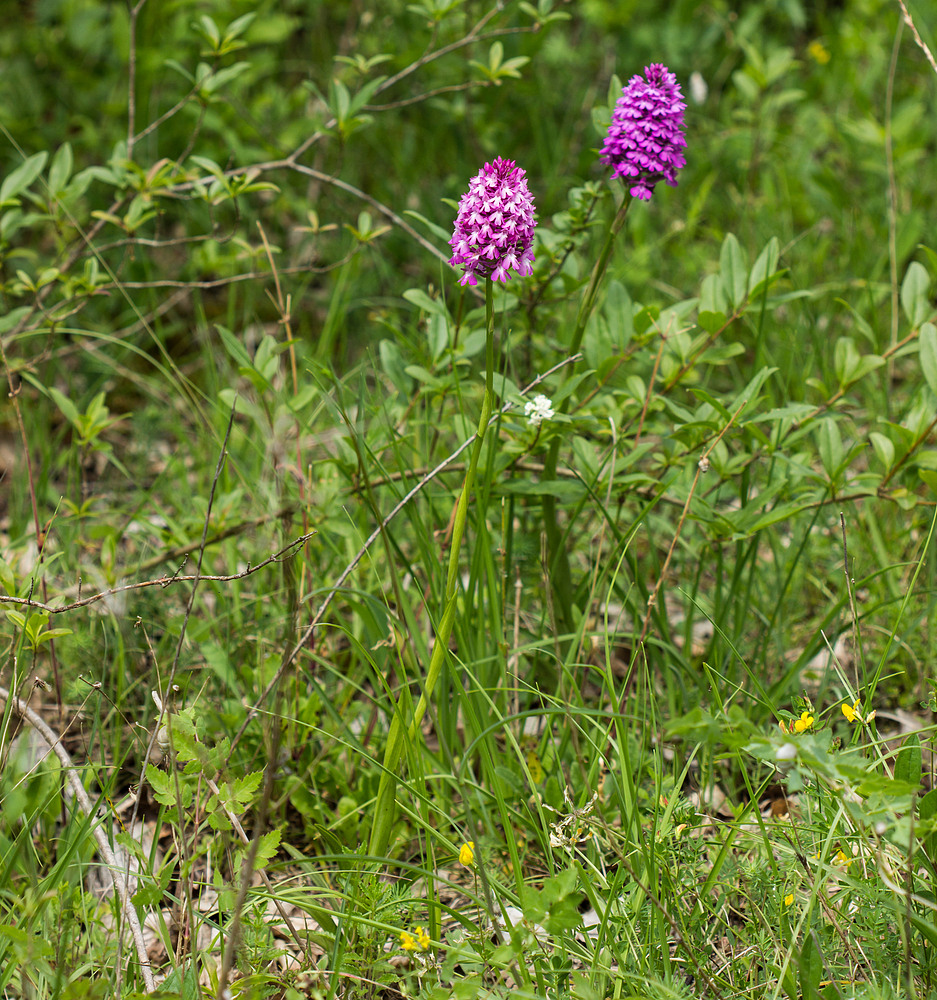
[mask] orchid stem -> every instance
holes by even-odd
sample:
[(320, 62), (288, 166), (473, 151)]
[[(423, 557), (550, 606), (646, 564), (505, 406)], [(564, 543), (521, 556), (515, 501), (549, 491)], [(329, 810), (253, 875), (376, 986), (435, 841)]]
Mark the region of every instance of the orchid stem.
[(456, 614), (459, 555), (478, 464), (493, 405), (494, 338), (493, 282), (489, 276), (486, 280), (486, 383), (481, 412), (468, 468), (457, 504), (451, 537), (443, 614), (437, 628), (430, 661), (420, 698), (407, 725), (404, 720), (403, 698), (399, 699), (392, 719), (384, 758), (368, 852), (373, 857), (385, 857), (388, 848), (396, 812), (396, 788), (400, 765), (407, 743), (414, 744), (444, 663)]

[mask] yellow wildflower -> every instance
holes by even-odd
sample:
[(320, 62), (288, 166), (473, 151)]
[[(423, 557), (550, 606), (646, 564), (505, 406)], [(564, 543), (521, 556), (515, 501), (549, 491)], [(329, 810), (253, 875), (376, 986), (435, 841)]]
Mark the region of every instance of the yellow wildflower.
[(783, 902), (785, 907), (791, 906), (793, 903), (795, 898), (793, 893), (788, 893), (784, 898)]
[(842, 704), (842, 710), (843, 714), (850, 723), (871, 723), (876, 716), (876, 711), (874, 710), (864, 716), (859, 710), (860, 701), (856, 700), (851, 706), (847, 703)]
[(430, 938), (428, 934), (422, 926), (417, 926), (412, 934), (407, 931), (402, 931), (399, 936), (400, 943), (403, 950), (409, 952), (414, 952), (418, 950), (426, 951), (430, 945)]
[(832, 860), (832, 864), (845, 867), (847, 868), (854, 862), (855, 858), (850, 857), (840, 848), (835, 856)]
[(818, 64), (823, 65), (827, 64), (831, 58), (830, 52), (826, 48), (820, 40), (814, 40), (809, 45), (807, 50), (810, 55)]
[(801, 733), (812, 727), (816, 719), (806, 710), (802, 712), (801, 717), (793, 723), (794, 732)]
[(474, 849), (475, 846), (473, 841), (470, 841), (463, 844), (460, 850), (458, 859), (461, 864), (466, 867), (470, 867), (473, 865), (475, 856)]

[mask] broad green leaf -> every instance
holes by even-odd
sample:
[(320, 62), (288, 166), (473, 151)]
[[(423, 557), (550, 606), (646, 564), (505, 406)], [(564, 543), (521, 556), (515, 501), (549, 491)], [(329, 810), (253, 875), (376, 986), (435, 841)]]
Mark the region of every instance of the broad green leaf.
[(771, 509), (747, 525), (743, 535), (736, 536), (738, 539), (752, 537), (765, 528), (795, 516), (808, 506), (812, 498), (807, 497), (802, 501), (795, 501), (779, 505)]
[(874, 354), (860, 355), (852, 338), (848, 337), (842, 337), (837, 340), (834, 357), (834, 365), (840, 388), (853, 384), (885, 363), (884, 358)]
[(20, 322), (31, 313), (30, 307), (21, 307), (9, 311), (0, 317), (0, 333), (4, 333), (12, 329)]
[(413, 387), (411, 379), (406, 373), (404, 364), (399, 347), (393, 340), (383, 339), (379, 345), (379, 352), (382, 368), (398, 391), (408, 397)]
[(503, 399), (512, 397), (516, 398), (520, 396), (520, 389), (513, 381), (500, 373), (494, 372), (492, 376), (492, 388), (495, 395), (498, 399)]
[(450, 343), (450, 326), (448, 317), (434, 314), (429, 317), (426, 327), (427, 339), (433, 360), (438, 360)]
[(777, 237), (772, 237), (761, 252), (753, 265), (749, 278), (749, 289), (755, 289), (760, 283), (765, 281), (775, 273), (779, 257), (779, 243)]
[(894, 463), (895, 457), (895, 449), (894, 445), (890, 439), (884, 435), (878, 432), (871, 432), (869, 437), (876, 455), (886, 471), (890, 469)]
[(366, 83), (355, 93), (350, 106), (350, 113), (355, 114), (369, 103), (377, 90), (387, 77), (382, 75), (373, 78)]
[(219, 324), (216, 324), (216, 328), (229, 355), (232, 359), (240, 368), (249, 370), (253, 368), (253, 363), (247, 351), (239, 339), (227, 329)]
[(403, 298), (423, 311), (440, 316), (447, 317), (448, 313), (445, 304), (442, 300), (431, 298), (424, 290), (417, 288), (412, 288), (403, 291)]
[(747, 288), (747, 268), (744, 253), (737, 239), (734, 234), (729, 233), (724, 240), (720, 254), (720, 276), (726, 297), (730, 306), (737, 308), (745, 299)]
[(920, 786), (922, 771), (922, 752), (920, 740), (917, 734), (912, 734), (906, 741), (896, 758), (894, 768), (894, 776), (897, 781), (905, 782), (915, 787)]
[(927, 921), (916, 915), (913, 911), (909, 911), (907, 916), (913, 926), (915, 926), (920, 933), (929, 940), (932, 946), (937, 947), (937, 926), (933, 923)]
[(923, 324), (920, 329), (919, 340), (920, 363), (922, 372), (931, 391), (937, 394), (937, 327), (928, 322)]
[(612, 344), (619, 350), (626, 346), (632, 338), (634, 333), (632, 300), (625, 286), (620, 281), (612, 280), (609, 284), (603, 309), (603, 313), (607, 320)]
[(73, 170), (73, 156), (70, 144), (66, 141), (59, 148), (52, 160), (49, 170), (48, 182), (52, 195), (56, 195), (64, 189)]
[(843, 457), (843, 445), (837, 422), (832, 418), (824, 418), (820, 423), (818, 438), (818, 447), (820, 456), (824, 469), (829, 477), (833, 479), (842, 465)]
[(198, 1000), (200, 993), (196, 968), (194, 963), (178, 966), (159, 984), (159, 994), (170, 994), (173, 998), (177, 997), (181, 1000)]
[(751, 413), (752, 407), (756, 404), (762, 387), (769, 377), (777, 371), (777, 367), (763, 367), (750, 381), (738, 395), (729, 408), (731, 413), (735, 413), (740, 406), (744, 406), (735, 419), (740, 422), (751, 418), (746, 416)]
[(711, 335), (716, 333), (725, 326), (727, 319), (726, 315), (721, 312), (704, 311), (699, 313), (697, 320), (699, 327)]
[(422, 366), (414, 364), (405, 367), (404, 371), (406, 374), (420, 382), (428, 385), (436, 389), (440, 389), (444, 387), (445, 383)]
[(851, 337), (839, 337), (836, 343), (834, 351), (834, 369), (841, 388), (850, 381), (850, 373), (859, 365), (860, 356)]
[(773, 409), (757, 416), (758, 422), (775, 422), (783, 420), (789, 420), (800, 421), (809, 414), (815, 411), (816, 407), (810, 405), (805, 403), (791, 403), (786, 406)]
[(918, 468), (918, 475), (922, 482), (926, 484), (933, 493), (937, 494), (937, 473), (932, 470)]
[[(175, 784), (170, 778), (169, 774), (152, 764), (148, 764), (146, 768), (147, 780), (153, 792), (155, 800), (163, 805), (171, 807), (175, 806), (177, 801)], [(187, 782), (179, 781), (181, 804), (185, 807), (191, 799), (191, 788)]]
[(62, 413), (74, 427), (78, 428), (80, 423), (80, 414), (75, 404), (58, 389), (53, 386), (49, 386), (47, 391)]
[(705, 277), (701, 284), (698, 305), (700, 315), (707, 312), (725, 314), (727, 306), (727, 301), (722, 282), (718, 274), (710, 274)]
[(920, 798), (918, 805), (920, 820), (928, 820), (937, 813), (937, 789), (933, 789)]
[(900, 294), (902, 307), (909, 322), (913, 328), (920, 326), (932, 311), (927, 295), (930, 281), (927, 271), (920, 262), (913, 261), (908, 268), (902, 285)]
[(820, 995), (818, 991), (824, 967), (823, 957), (813, 933), (807, 933), (798, 961), (800, 979), (801, 993), (803, 1000), (817, 1000)]
[(736, 342), (730, 342), (728, 343), (717, 343), (705, 351), (700, 357), (700, 362), (711, 365), (720, 365), (725, 364), (739, 355), (745, 353), (745, 347), (742, 343)]
[(561, 504), (574, 502), (582, 498), (587, 492), (585, 485), (575, 480), (559, 480), (536, 482), (526, 479), (510, 479), (498, 484), (498, 489), (503, 492), (530, 496), (551, 495)]
[(0, 205), (10, 199), (14, 198), (29, 187), (42, 171), (48, 156), (47, 152), (42, 151), (29, 157), (15, 169), (7, 175), (0, 187)]

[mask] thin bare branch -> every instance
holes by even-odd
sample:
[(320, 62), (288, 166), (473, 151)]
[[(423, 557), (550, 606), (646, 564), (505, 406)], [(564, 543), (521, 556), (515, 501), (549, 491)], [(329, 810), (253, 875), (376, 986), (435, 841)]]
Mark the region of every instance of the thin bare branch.
[[(276, 553), (254, 566), (250, 566), (238, 573), (225, 575), (203, 574), (181, 575), (177, 574), (115, 587), (61, 606), (54, 606), (33, 600), (0, 593), (0, 604), (12, 604), (42, 611), (52, 614), (60, 614), (91, 605), (123, 593), (155, 587), (165, 588), (178, 583), (204, 581), (231, 582), (251, 576), (272, 563), (279, 563), (295, 554), (295, 550), (315, 535), (316, 531), (310, 531), (294, 539)], [(193, 551), (201, 546), (201, 542), (191, 547)]]

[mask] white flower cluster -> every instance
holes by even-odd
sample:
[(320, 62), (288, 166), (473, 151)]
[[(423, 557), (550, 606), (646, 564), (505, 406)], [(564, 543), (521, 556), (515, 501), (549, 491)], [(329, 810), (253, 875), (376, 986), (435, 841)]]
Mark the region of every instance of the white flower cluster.
[(525, 404), (524, 412), (530, 424), (534, 426), (538, 426), (545, 420), (553, 419), (555, 412), (552, 407), (550, 399), (544, 395), (539, 394)]

